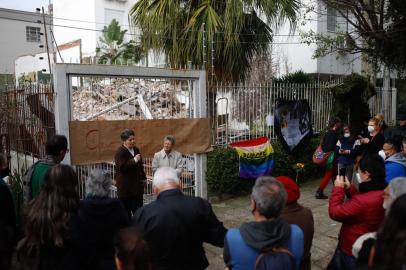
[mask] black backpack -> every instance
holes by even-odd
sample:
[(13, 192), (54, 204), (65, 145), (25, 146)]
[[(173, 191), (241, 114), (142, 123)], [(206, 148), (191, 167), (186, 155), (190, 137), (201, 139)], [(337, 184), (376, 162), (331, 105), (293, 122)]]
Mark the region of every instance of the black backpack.
[(290, 251), (284, 248), (272, 248), (272, 250), (266, 253), (262, 253), (257, 257), (255, 265), (255, 270), (295, 270), (296, 266), (294, 257)]

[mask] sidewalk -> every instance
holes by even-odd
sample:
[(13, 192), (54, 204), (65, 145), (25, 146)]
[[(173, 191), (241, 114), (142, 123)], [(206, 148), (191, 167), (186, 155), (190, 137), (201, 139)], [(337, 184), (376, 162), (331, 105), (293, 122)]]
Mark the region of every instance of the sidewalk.
[[(312, 181), (303, 184), (301, 188), (301, 197), (299, 202), (313, 211), (315, 226), (315, 231), (312, 249), (312, 269), (318, 270), (325, 269), (336, 247), (337, 243), (338, 234), (341, 224), (330, 219), (328, 215), (328, 200), (315, 200), (314, 195), (315, 191), (318, 187), (319, 181)], [(252, 216), (249, 210), (249, 197), (245, 196), (228, 200), (221, 203), (212, 205), (215, 212), (219, 219), (224, 223), (227, 228), (234, 227), (238, 227), (243, 222), (252, 220)], [(207, 269), (214, 270), (220, 270), (224, 269), (224, 264), (222, 254), (223, 250), (209, 245), (205, 245), (206, 252), (210, 265)], [(331, 187), (331, 183), (327, 188), (326, 194), (329, 194)]]

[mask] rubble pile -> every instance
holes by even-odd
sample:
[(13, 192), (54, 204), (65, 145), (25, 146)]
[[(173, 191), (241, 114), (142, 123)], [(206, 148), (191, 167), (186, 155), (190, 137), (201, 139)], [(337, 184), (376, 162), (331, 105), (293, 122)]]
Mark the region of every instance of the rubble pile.
[[(171, 84), (166, 81), (151, 81), (145, 80), (129, 81), (125, 79), (117, 79), (112, 82), (107, 83), (103, 82), (94, 82), (83, 86), (73, 91), (72, 95), (73, 111), (73, 118), (76, 120), (116, 120), (139, 119), (147, 119), (149, 114), (155, 119), (181, 118), (188, 114), (188, 105), (181, 101), (187, 99), (188, 92), (183, 91), (180, 85)], [(120, 106), (99, 115), (99, 113), (109, 109), (121, 102)], [(131, 101), (125, 102), (127, 99), (135, 97)]]

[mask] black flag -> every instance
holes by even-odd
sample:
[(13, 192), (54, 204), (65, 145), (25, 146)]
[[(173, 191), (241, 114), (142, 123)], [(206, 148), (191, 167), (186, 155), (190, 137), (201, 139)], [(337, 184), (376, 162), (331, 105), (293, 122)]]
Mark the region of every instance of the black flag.
[(288, 153), (293, 153), (295, 150), (308, 144), (313, 134), (311, 119), (311, 111), (307, 100), (303, 100), (291, 101), (279, 99), (276, 103), (275, 112), (275, 125), (276, 133), (282, 145)]

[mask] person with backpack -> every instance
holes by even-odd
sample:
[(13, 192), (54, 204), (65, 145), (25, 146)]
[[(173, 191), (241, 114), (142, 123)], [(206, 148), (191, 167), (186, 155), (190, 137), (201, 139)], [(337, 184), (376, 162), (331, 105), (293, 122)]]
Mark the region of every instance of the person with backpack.
[(272, 177), (258, 177), (252, 190), (250, 208), (255, 220), (251, 222), (247, 222), (242, 224), (239, 229), (233, 228), (227, 232), (224, 243), (224, 261), (228, 270), (267, 269), (290, 270), (298, 269), (303, 255), (304, 239), (302, 230), (296, 225), (290, 225), (280, 217), (287, 200), (287, 194), (282, 184)]
[(47, 141), (46, 146), (46, 154), (45, 158), (38, 161), (31, 166), (23, 177), (24, 191), (24, 201), (27, 203), (39, 194), (42, 185), (46, 174), (52, 167), (58, 164), (63, 160), (65, 156), (68, 151), (68, 145), (67, 138), (62, 135), (54, 135)]

